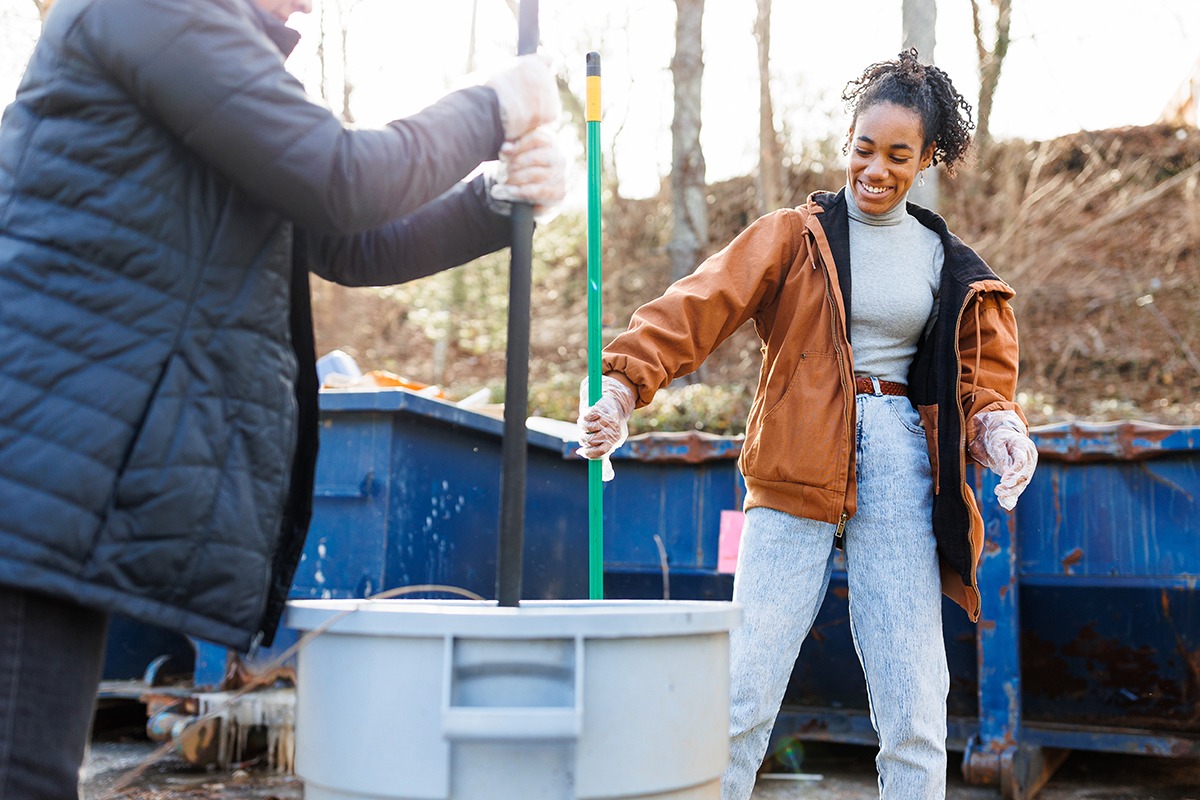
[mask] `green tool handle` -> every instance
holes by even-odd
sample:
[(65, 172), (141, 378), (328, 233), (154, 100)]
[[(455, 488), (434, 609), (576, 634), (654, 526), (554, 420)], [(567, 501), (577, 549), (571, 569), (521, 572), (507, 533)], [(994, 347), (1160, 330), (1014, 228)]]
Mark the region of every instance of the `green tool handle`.
[[(587, 73), (586, 108), (586, 144), (588, 171), (588, 244), (587, 259), (588, 281), (588, 402), (593, 405), (601, 398), (602, 310), (602, 253), (601, 184), (602, 161), (600, 143), (600, 53), (590, 51), (586, 57)], [(591, 459), (588, 463), (589, 510), (589, 599), (603, 599), (603, 462)]]

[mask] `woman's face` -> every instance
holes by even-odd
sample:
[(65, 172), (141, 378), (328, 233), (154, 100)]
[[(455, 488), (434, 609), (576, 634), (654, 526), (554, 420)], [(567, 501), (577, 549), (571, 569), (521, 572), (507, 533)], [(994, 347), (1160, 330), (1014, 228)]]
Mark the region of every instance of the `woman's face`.
[(263, 10), (285, 23), (292, 13), (309, 13), (312, 9), (312, 0), (255, 0), (256, 4)]
[(931, 162), (934, 149), (933, 143), (922, 152), (923, 126), (916, 112), (902, 106), (884, 102), (871, 105), (860, 113), (850, 133), (850, 151), (847, 171), (849, 184), (858, 207), (866, 213), (881, 214), (892, 209), (902, 200), (919, 171)]

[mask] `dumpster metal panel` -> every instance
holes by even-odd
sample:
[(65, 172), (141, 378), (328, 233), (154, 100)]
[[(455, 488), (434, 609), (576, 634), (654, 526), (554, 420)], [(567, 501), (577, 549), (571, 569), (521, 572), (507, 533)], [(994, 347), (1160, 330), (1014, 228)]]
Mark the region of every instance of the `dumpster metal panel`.
[(321, 423), (321, 456), (318, 460), (314, 482), (314, 521), (321, 521), (311, 530), (293, 581), (291, 597), (307, 599), (362, 597), (375, 593), (383, 586), (386, 542), (379, 534), (388, 525), (388, 500), (393, 491), (391, 456), (393, 426), (382, 422), (377, 413), (345, 413), (334, 423), (326, 418)]
[(722, 510), (740, 510), (746, 493), (736, 462), (741, 446), (740, 437), (720, 437), (699, 433), (671, 434), (635, 436), (612, 458), (618, 477), (604, 487), (604, 557), (606, 571), (660, 573), (662, 559), (655, 536), (661, 540), (670, 570), (716, 575), (720, 532), (720, 519)]
[[(1171, 732), (1200, 734), (1200, 615), (1194, 595), (1190, 591), (1136, 587), (1105, 586), (1102, 605), (1070, 586), (1022, 587), (1020, 619), (1021, 665), (1025, 720), (1076, 725), (1081, 728), (1140, 728)], [(1047, 615), (1044, 609), (1061, 609), (1059, 614)]]
[[(426, 584), (449, 585), (494, 598), (499, 518), (502, 421), (438, 400), (403, 391), (329, 391), (321, 393), (322, 425), (312, 524), (291, 597), (362, 597), (385, 589)], [(586, 476), (563, 460), (563, 441), (543, 433), (529, 430), (523, 595), (531, 600), (586, 597), (586, 565), (577, 557), (586, 551)], [(417, 596), (440, 596), (426, 591)]]
[(1193, 590), (1200, 575), (1200, 525), (1196, 494), (1200, 489), (1200, 459), (1193, 454), (1167, 451), (1153, 460), (1119, 461), (1082, 464), (1045, 459), (1040, 463), (1034, 484), (1023, 494), (1017, 510), (1020, 539), (1020, 572), (1025, 581), (1043, 584), (1062, 583), (1116, 586), (1133, 581)]
[[(979, 627), (979, 734), (968, 744), (963, 773), (987, 781), (1014, 765), (1040, 763), (1043, 747), (1075, 747), (1178, 756), (1200, 755), (1200, 610), (1194, 590), (1200, 559), (1200, 538), (1197, 534), (1200, 453), (1196, 431), (1128, 423), (1107, 425), (1062, 425), (1033, 431), (1041, 456), (1039, 470), (1012, 515), (988, 501), (983, 508), (988, 543), (978, 575), (984, 611)], [(990, 499), (998, 478), (983, 470), (976, 491)]]
[(1200, 606), (1194, 593), (1200, 570), (1200, 439), (1194, 429), (1175, 429), (1131, 423), (1107, 425), (1061, 425), (1034, 431), (1042, 458), (1035, 481), (1023, 495), (1015, 513), (1020, 593), (1019, 627), (1024, 720), (1095, 729), (1141, 729), (1200, 736)]

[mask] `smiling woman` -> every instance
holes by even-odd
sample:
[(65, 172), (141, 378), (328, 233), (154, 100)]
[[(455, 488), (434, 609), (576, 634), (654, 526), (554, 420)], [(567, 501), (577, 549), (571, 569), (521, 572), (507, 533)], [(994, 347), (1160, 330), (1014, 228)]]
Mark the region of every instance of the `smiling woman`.
[(730, 637), (730, 762), (722, 782), (722, 800), (749, 799), (794, 662), (827, 590), (836, 545), (846, 552), (852, 628), (881, 745), (877, 761), (882, 800), (937, 800), (945, 797), (947, 669), (941, 618), (941, 591), (978, 619), (980, 599), (974, 572), (982, 547), (982, 518), (964, 475), (968, 457), (1003, 475), (997, 501), (1010, 510), (1033, 472), (1037, 455), (1014, 397), (1018, 356), (1015, 320), (1008, 302), (1013, 292), (977, 255), (953, 236), (940, 216), (905, 201), (919, 170), (940, 161), (952, 168), (969, 147), (970, 108), (940, 68), (924, 65), (909, 50), (895, 59), (871, 65), (844, 95), (852, 110), (846, 190), (814, 193), (805, 204), (765, 215), (657, 299), (637, 310), (628, 328), (603, 351), (603, 397), (580, 416), (582, 455), (597, 459), (609, 452), (634, 408), (646, 405), (673, 380), (696, 370), (723, 341), (750, 319), (762, 340), (763, 363), (739, 464), (746, 484), (745, 519), (732, 598), (743, 607), (743, 624)]

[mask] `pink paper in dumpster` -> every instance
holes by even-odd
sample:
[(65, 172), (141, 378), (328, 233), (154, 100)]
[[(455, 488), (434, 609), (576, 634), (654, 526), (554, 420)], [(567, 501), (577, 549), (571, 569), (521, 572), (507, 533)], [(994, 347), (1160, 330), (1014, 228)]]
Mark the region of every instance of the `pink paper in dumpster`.
[(744, 513), (736, 510), (723, 510), (721, 514), (719, 535), (718, 558), (718, 573), (726, 573), (731, 574), (735, 572), (738, 558), (738, 552), (744, 520)]

